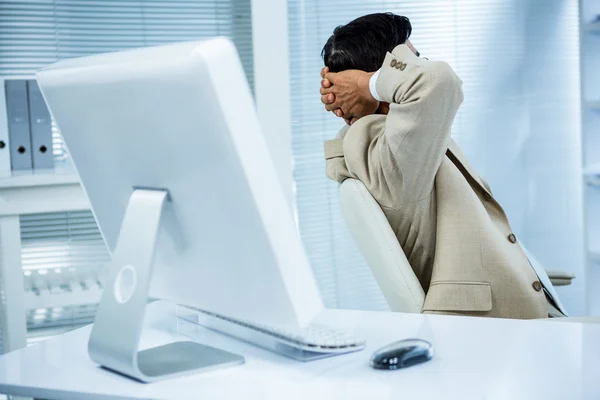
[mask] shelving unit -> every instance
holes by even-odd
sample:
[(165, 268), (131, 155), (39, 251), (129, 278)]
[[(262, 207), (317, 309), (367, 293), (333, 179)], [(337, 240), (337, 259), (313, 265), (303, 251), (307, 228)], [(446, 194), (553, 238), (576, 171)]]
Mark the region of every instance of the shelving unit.
[[(92, 322), (100, 299), (104, 278), (102, 274), (110, 257), (103, 242), (94, 246), (89, 237), (99, 234), (95, 222), (91, 223), (90, 204), (80, 185), (72, 163), (67, 156), (57, 128), (53, 123), (52, 129), (54, 161), (54, 168), (23, 171), (12, 171), (7, 145), (0, 153), (0, 287), (4, 292), (0, 302), (0, 354), (20, 348), (32, 337), (45, 337), (53, 332), (70, 329)], [(33, 75), (0, 76), (0, 132), (8, 132), (4, 87), (4, 79), (34, 79)], [(24, 225), (29, 233), (22, 233)]]
[(593, 315), (600, 315), (600, 19), (600, 2), (596, 0), (580, 0), (580, 56), (581, 78), (582, 114), (582, 149), (584, 189), (584, 222), (587, 254), (586, 285), (588, 312)]
[(36, 331), (40, 332), (49, 328), (57, 329), (62, 326), (74, 327), (91, 321), (99, 301), (104, 277), (102, 273), (103, 269), (93, 265), (88, 268), (51, 268), (45, 269), (23, 268), (22, 252), (23, 248), (20, 221), (21, 217), (33, 214), (72, 212), (77, 210), (84, 212), (90, 209), (90, 204), (79, 183), (78, 178), (72, 171), (57, 171), (41, 173), (16, 174), (0, 178), (0, 272), (4, 277), (6, 286), (22, 292), (17, 297), (18, 291), (12, 293), (10, 306), (6, 311), (9, 315), (4, 317), (9, 322), (13, 322), (5, 333), (8, 337), (11, 346), (4, 351), (14, 349), (15, 343), (25, 343), (26, 326), (30, 333)]

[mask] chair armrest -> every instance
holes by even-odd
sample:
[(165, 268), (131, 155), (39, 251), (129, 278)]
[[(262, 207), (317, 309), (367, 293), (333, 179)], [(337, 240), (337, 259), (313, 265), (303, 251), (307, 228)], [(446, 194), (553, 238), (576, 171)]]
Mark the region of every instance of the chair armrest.
[(559, 270), (547, 270), (548, 277), (550, 278), (551, 282), (554, 286), (565, 286), (570, 285), (572, 280), (572, 279), (576, 278), (574, 274)]

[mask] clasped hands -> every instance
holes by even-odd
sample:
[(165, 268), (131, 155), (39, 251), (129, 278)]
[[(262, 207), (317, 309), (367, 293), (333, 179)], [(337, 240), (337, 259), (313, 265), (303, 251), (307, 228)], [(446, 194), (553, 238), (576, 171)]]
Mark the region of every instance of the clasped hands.
[(364, 116), (374, 114), (377, 110), (379, 106), (379, 102), (372, 96), (369, 86), (370, 77), (375, 73), (370, 73), (358, 70), (348, 70), (337, 73), (329, 72), (329, 68), (325, 67), (321, 71), (321, 86), (320, 90), (322, 103), (325, 104), (325, 110), (333, 112), (337, 116), (344, 119), (348, 125), (352, 125), (356, 120)]

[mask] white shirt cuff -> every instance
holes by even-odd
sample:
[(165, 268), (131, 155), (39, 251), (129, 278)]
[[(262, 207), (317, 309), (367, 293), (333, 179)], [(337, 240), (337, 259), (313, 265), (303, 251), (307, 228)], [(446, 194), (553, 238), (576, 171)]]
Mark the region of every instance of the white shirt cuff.
[(369, 87), (371, 94), (376, 100), (380, 102), (383, 101), (379, 95), (378, 94), (376, 88), (376, 82), (381, 70), (377, 70), (371, 77), (369, 83)]

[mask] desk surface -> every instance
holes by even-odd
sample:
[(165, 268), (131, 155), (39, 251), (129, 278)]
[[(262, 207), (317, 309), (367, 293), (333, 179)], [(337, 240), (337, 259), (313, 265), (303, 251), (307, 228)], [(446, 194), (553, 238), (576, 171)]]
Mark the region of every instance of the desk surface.
[[(89, 326), (0, 357), (0, 393), (59, 399), (116, 398), (189, 399), (386, 399), (412, 398), (559, 399), (600, 398), (600, 325), (541, 321), (523, 321), (376, 312), (329, 310), (322, 317), (333, 326), (350, 330), (367, 339), (367, 349), (361, 352), (308, 363), (300, 363), (201, 328), (185, 324), (180, 329), (194, 329), (192, 333), (200, 342), (245, 355), (246, 365), (150, 384), (138, 383), (99, 368), (87, 357)], [(368, 366), (368, 358), (374, 350), (393, 341), (412, 337), (427, 339), (434, 344), (436, 354), (431, 362), (399, 371), (375, 371)], [(141, 347), (145, 348), (188, 338), (177, 332), (174, 306), (162, 301), (149, 305)]]

